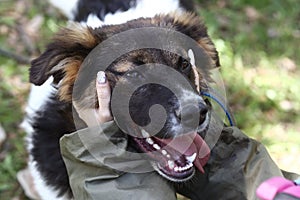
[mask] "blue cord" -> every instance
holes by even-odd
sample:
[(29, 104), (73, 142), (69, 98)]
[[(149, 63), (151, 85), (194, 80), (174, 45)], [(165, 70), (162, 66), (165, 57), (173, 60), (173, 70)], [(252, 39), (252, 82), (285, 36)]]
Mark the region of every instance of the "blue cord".
[(225, 105), (217, 98), (211, 94), (203, 91), (201, 91), (200, 94), (204, 96), (208, 97), (212, 99), (219, 104), (225, 113), (228, 119), (231, 126), (235, 126), (234, 120), (230, 113), (227, 109)]

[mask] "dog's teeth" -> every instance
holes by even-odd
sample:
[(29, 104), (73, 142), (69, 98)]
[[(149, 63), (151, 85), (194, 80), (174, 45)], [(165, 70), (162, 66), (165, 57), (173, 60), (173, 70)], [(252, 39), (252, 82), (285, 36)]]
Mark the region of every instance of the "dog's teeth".
[(175, 166), (174, 171), (179, 172), (183, 171), (183, 167), (176, 167)]
[(141, 133), (144, 138), (149, 138), (150, 136), (150, 134), (143, 129), (142, 128)]
[(155, 144), (154, 143), (154, 142), (151, 138), (147, 138), (146, 141), (148, 143), (151, 145)]
[(194, 154), (188, 157), (186, 157), (187, 161), (189, 161), (189, 163), (193, 163), (195, 159), (197, 154), (195, 152)]
[(162, 150), (162, 154), (165, 155), (167, 155), (167, 151), (166, 150)]
[(181, 111), (180, 113), (180, 109), (176, 109), (175, 111), (176, 117), (180, 117)]
[(158, 144), (154, 144), (153, 147), (158, 150), (160, 150), (161, 149), (159, 145)]
[(193, 165), (194, 164), (190, 163), (186, 165), (187, 166), (181, 167), (179, 166), (180, 167), (175, 166), (177, 167), (174, 167), (174, 171), (179, 172), (185, 171), (191, 168)]
[(174, 161), (168, 160), (168, 165), (170, 169), (172, 169), (176, 166), (175, 165)]

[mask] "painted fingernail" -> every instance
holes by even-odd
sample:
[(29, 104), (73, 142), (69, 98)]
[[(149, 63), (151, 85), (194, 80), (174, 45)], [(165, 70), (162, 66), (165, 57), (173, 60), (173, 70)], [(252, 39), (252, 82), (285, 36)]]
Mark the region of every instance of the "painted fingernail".
[(105, 72), (101, 71), (100, 70), (97, 74), (97, 81), (99, 84), (103, 84), (106, 83), (106, 77)]

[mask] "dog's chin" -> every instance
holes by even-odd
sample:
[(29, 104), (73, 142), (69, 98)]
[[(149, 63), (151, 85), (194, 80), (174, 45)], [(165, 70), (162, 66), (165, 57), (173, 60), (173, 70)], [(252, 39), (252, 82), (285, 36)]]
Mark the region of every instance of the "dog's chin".
[(195, 173), (197, 169), (203, 173), (204, 173), (203, 167), (209, 159), (210, 152), (209, 148), (205, 142), (199, 134), (199, 131), (202, 131), (202, 133), (208, 129), (209, 119), (208, 119), (199, 126), (197, 132), (190, 132), (174, 138), (164, 139), (159, 138), (154, 136), (146, 138), (134, 138), (135, 142), (141, 151), (146, 153), (147, 156), (151, 159), (151, 163), (153, 167), (160, 175), (168, 180), (175, 182), (184, 182), (192, 178)]

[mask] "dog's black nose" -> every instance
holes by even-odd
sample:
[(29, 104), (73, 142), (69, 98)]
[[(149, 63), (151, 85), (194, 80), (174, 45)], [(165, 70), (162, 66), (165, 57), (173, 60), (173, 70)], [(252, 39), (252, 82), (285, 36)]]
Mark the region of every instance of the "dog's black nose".
[(200, 111), (199, 124), (205, 123), (203, 122), (206, 120), (207, 114), (209, 110), (207, 106), (205, 105), (203, 105), (200, 109), (199, 107)]
[(195, 117), (199, 117), (199, 124), (201, 124), (205, 121), (206, 117), (207, 114), (209, 110), (207, 106), (205, 104), (201, 103), (199, 103), (198, 107), (195, 105), (188, 105), (183, 107), (182, 110), (177, 109), (175, 112), (175, 115), (178, 120), (181, 121), (181, 119), (190, 120), (195, 119)]

